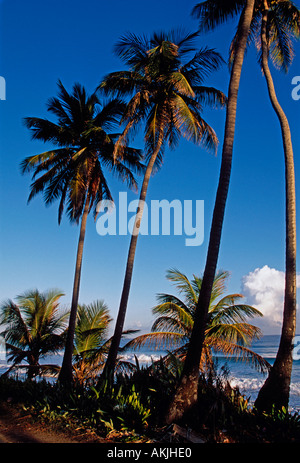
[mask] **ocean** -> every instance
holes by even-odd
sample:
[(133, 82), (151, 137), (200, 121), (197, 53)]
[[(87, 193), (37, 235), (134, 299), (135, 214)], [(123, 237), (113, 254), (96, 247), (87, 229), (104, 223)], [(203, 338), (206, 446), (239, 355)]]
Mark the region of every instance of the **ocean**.
[[(228, 380), (233, 387), (237, 386), (242, 394), (249, 399), (250, 403), (254, 402), (257, 395), (265, 380), (267, 375), (260, 372), (255, 369), (250, 362), (243, 362), (239, 361), (235, 358), (228, 358), (218, 355), (217, 360), (218, 372), (225, 364), (228, 371)], [(276, 335), (267, 335), (252, 344), (251, 349), (269, 361), (270, 365), (274, 362), (278, 348), (280, 336)], [(295, 412), (300, 412), (300, 355), (295, 355), (295, 359), (293, 365), (290, 393), (290, 411)], [(123, 358), (128, 361), (135, 363), (135, 354), (141, 365), (149, 364), (153, 361), (157, 360), (165, 353), (161, 351), (141, 349), (138, 351), (132, 352), (128, 351), (123, 354)], [(62, 354), (57, 354), (59, 355), (46, 357), (42, 363), (52, 363), (61, 364), (62, 358)], [(2, 355), (2, 361), (0, 355), (0, 376), (8, 367)], [(300, 336), (297, 337), (300, 343)]]
[[(247, 362), (238, 361), (236, 358), (230, 358), (219, 355), (216, 357), (217, 367), (217, 371), (221, 371), (221, 367), (225, 366), (228, 371), (228, 379), (232, 387), (238, 387), (239, 391), (248, 399), (250, 403), (254, 403), (258, 393), (267, 378), (267, 373), (262, 373), (253, 367), (251, 361)], [(252, 343), (251, 349), (264, 358), (272, 365), (275, 360), (280, 340), (280, 335), (267, 335)], [(296, 357), (298, 359), (293, 361), (293, 366), (290, 391), (290, 397), (289, 408), (291, 412), (300, 412), (300, 345)], [(151, 357), (154, 360), (159, 359), (163, 352), (151, 351), (140, 351), (135, 353), (141, 364), (151, 362)], [(128, 353), (124, 355), (127, 360), (134, 362), (134, 353)], [(300, 336), (297, 337), (300, 344)]]

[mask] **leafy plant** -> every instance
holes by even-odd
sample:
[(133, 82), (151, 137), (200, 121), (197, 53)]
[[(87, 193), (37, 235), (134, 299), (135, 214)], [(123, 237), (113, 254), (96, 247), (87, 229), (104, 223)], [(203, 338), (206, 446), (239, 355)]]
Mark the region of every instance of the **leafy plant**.
[(118, 415), (117, 417), (121, 424), (121, 430), (125, 431), (132, 430), (139, 432), (146, 428), (148, 425), (148, 419), (151, 413), (150, 409), (146, 406), (142, 404), (141, 399), (141, 395), (135, 389), (134, 383), (128, 393), (123, 393), (121, 385), (120, 389), (117, 392), (115, 396), (113, 394), (113, 399), (115, 402), (114, 408)]
[[(218, 272), (214, 280), (206, 327), (203, 354), (201, 360), (201, 368), (211, 368), (213, 351), (222, 351), (227, 357), (234, 356), (244, 361), (250, 360), (260, 371), (267, 371), (270, 366), (268, 362), (249, 348), (252, 341), (261, 337), (261, 331), (255, 326), (247, 322), (250, 318), (261, 317), (262, 313), (257, 309), (239, 301), (244, 297), (240, 294), (224, 295), (229, 272)], [(197, 303), (202, 285), (202, 278), (195, 276), (190, 280), (180, 271), (174, 269), (167, 271), (167, 279), (174, 283), (180, 296), (168, 294), (157, 294), (158, 303), (152, 311), (156, 318), (152, 326), (152, 332), (137, 337), (127, 343), (126, 348), (139, 348), (143, 346), (160, 349), (168, 349), (173, 353), (166, 356), (165, 361), (175, 372), (181, 371), (182, 367), (177, 360), (184, 361), (193, 329)]]
[(21, 366), (28, 369), (28, 378), (32, 379), (42, 371), (47, 371), (58, 372), (58, 365), (44, 365), (40, 364), (40, 359), (51, 353), (55, 353), (63, 347), (66, 336), (67, 321), (68, 313), (60, 313), (59, 303), (63, 293), (57, 290), (52, 290), (42, 293), (37, 290), (29, 290), (16, 298), (16, 303), (11, 300), (5, 301), (0, 308), (0, 326), (4, 326), (4, 331), (1, 333), (6, 342), (6, 348), (9, 355), (8, 361), (13, 362), (12, 367), (4, 374), (6, 375), (17, 365), (26, 360), (28, 365)]

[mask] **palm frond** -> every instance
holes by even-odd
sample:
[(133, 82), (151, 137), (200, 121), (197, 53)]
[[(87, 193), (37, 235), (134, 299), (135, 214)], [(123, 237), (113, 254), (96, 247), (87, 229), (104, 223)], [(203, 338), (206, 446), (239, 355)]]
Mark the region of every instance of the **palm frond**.
[(193, 88), (195, 92), (195, 98), (197, 102), (202, 106), (204, 105), (213, 108), (224, 108), (227, 103), (227, 98), (225, 94), (221, 91), (212, 87), (194, 86)]
[(287, 72), (294, 59), (295, 54), (293, 44), (293, 38), (299, 38), (300, 10), (289, 2), (282, 2), (282, 4), (274, 5), (268, 13), (268, 21), (267, 26), (268, 30), (269, 42), (270, 56), (275, 67), (284, 71)]
[(206, 47), (196, 52), (192, 59), (186, 63), (180, 68), (180, 72), (187, 77), (192, 86), (197, 86), (202, 85), (204, 80), (213, 72), (218, 70), (225, 62), (221, 55), (213, 49)]
[(199, 3), (193, 8), (192, 12), (192, 16), (199, 20), (199, 30), (204, 32), (211, 30), (220, 25), (224, 23), (231, 18), (235, 18), (242, 10), (245, 5), (245, 1), (241, 0), (238, 1), (234, 0), (226, 0), (226, 2), (222, 0), (209, 0)]
[[(264, 370), (269, 364), (249, 348), (252, 342), (262, 336), (261, 329), (251, 324), (247, 323), (247, 319), (263, 315), (257, 309), (246, 304), (238, 304), (237, 301), (244, 297), (240, 294), (223, 295), (226, 288), (226, 282), (230, 273), (223, 271), (218, 271), (214, 281), (211, 301), (205, 334), (204, 347), (200, 367), (212, 362), (212, 350), (221, 351), (226, 355), (235, 355), (244, 361), (251, 359), (254, 365)], [(136, 349), (145, 346), (149, 348), (168, 350), (182, 362), (185, 358), (194, 322), (195, 307), (201, 290), (202, 278), (196, 276), (190, 281), (180, 270), (172, 269), (167, 272), (167, 277), (176, 287), (180, 295), (184, 295), (184, 303), (179, 297), (168, 294), (160, 294), (156, 297), (160, 303), (151, 310), (156, 317), (153, 323), (150, 333), (139, 336), (126, 344), (125, 349)]]
[(198, 298), (198, 294), (193, 285), (189, 280), (187, 276), (178, 270), (174, 268), (167, 271), (166, 276), (167, 279), (174, 283), (178, 291), (183, 294), (185, 298), (189, 305), (192, 305), (197, 303)]
[(212, 324), (207, 327), (206, 336), (209, 337), (211, 344), (217, 343), (225, 341), (230, 343), (248, 346), (252, 343), (253, 340), (258, 339), (262, 336), (261, 330), (257, 327), (253, 325), (247, 323), (239, 322), (235, 323), (231, 322), (224, 322), (217, 324)]
[(139, 69), (142, 63), (147, 60), (148, 56), (147, 52), (150, 48), (149, 39), (144, 35), (137, 36), (136, 34), (129, 32), (122, 36), (114, 46), (114, 53), (122, 59), (130, 68), (135, 69)]
[(165, 350), (170, 350), (175, 348), (182, 344), (183, 339), (183, 335), (179, 333), (167, 332), (157, 332), (153, 333), (149, 333), (144, 335), (141, 335), (131, 340), (124, 346), (123, 350), (127, 350), (132, 349), (132, 350), (139, 349), (142, 347), (147, 347), (148, 349)]
[(77, 322), (75, 331), (74, 352), (78, 358), (82, 358), (99, 361), (100, 356), (102, 359), (103, 354), (107, 352), (107, 346), (106, 341), (109, 325), (112, 320), (109, 315), (109, 311), (107, 306), (102, 299), (87, 305), (79, 305), (77, 315)]
[(262, 373), (266, 373), (270, 370), (271, 366), (269, 362), (261, 356), (252, 350), (247, 347), (237, 344), (231, 342), (221, 341), (218, 345), (216, 342), (213, 346), (214, 350), (218, 352), (219, 351), (223, 352), (225, 355), (231, 358), (234, 357), (236, 361), (249, 362), (253, 365), (255, 369), (256, 369)]
[(185, 138), (196, 144), (201, 145), (210, 151), (216, 152), (218, 144), (218, 139), (216, 134), (209, 124), (206, 123), (204, 119), (202, 119), (198, 104), (187, 97), (186, 96), (177, 94), (178, 95), (174, 95), (175, 117), (175, 122), (179, 130), (184, 133)]
[(213, 323), (233, 323), (244, 322), (247, 318), (262, 317), (263, 315), (259, 310), (249, 305), (245, 304), (237, 304), (235, 300), (243, 298), (243, 296), (239, 294), (233, 294), (223, 297), (217, 304), (210, 308), (209, 313), (211, 317)]

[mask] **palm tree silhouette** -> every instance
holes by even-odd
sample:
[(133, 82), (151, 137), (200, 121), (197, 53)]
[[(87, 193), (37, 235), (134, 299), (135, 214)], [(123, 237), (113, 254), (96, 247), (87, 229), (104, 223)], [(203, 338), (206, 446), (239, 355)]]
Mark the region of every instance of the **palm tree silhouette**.
[[(164, 150), (167, 144), (170, 148), (175, 148), (182, 136), (209, 149), (217, 149), (217, 135), (202, 117), (203, 106), (207, 104), (211, 106), (223, 106), (226, 101), (224, 94), (212, 87), (204, 87), (203, 82), (205, 77), (220, 66), (222, 59), (214, 50), (204, 48), (195, 53), (193, 41), (197, 34), (185, 34), (172, 31), (168, 33), (161, 32), (149, 38), (132, 34), (122, 37), (115, 47), (115, 51), (129, 67), (128, 71), (115, 72), (108, 75), (98, 88), (107, 94), (130, 97), (122, 121), (126, 126), (116, 145), (119, 156), (122, 155), (122, 148), (127, 146), (129, 137), (144, 123), (145, 152), (147, 165), (141, 189), (138, 208), (128, 253), (127, 263), (119, 309), (113, 338), (103, 376), (112, 383), (117, 356), (127, 308), (137, 242), (149, 181), (154, 169), (162, 164)], [(191, 52), (194, 52), (191, 58), (187, 59)]]
[(72, 382), (72, 366), (73, 344), (79, 295), (84, 242), (86, 230), (87, 216), (94, 206), (94, 216), (98, 215), (96, 207), (99, 201), (106, 199), (112, 200), (112, 196), (106, 179), (105, 168), (122, 180), (126, 181), (129, 187), (137, 188), (134, 172), (140, 173), (143, 167), (141, 163), (142, 156), (140, 151), (129, 147), (125, 147), (122, 161), (114, 159), (115, 142), (119, 135), (113, 131), (118, 126), (125, 107), (123, 102), (119, 99), (114, 99), (102, 104), (95, 92), (88, 96), (83, 86), (75, 83), (72, 93), (68, 93), (59, 80), (58, 84), (59, 90), (58, 97), (51, 98), (48, 103), (48, 111), (59, 119), (57, 123), (44, 119), (29, 117), (25, 118), (25, 125), (31, 130), (33, 139), (50, 142), (58, 148), (36, 155), (28, 157), (21, 164), (23, 173), (33, 171), (33, 180), (29, 197), (29, 201), (40, 192), (44, 192), (44, 200), (47, 205), (59, 199), (58, 220), (60, 224), (65, 205), (70, 221), (77, 223), (81, 220), (76, 262), (73, 291), (68, 333), (62, 366), (59, 377), (60, 382), (68, 384)]

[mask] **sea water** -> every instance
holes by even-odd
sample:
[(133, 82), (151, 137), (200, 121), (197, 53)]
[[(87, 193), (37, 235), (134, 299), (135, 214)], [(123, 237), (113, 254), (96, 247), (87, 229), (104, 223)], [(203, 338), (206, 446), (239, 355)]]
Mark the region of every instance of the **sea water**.
[[(237, 387), (242, 394), (248, 399), (250, 403), (254, 403), (258, 393), (267, 378), (267, 372), (263, 373), (255, 368), (251, 361), (242, 361), (235, 357), (226, 357), (219, 354), (214, 357), (217, 368), (217, 372), (222, 372), (222, 367), (226, 367), (228, 374), (228, 379), (232, 387)], [(280, 340), (280, 335), (267, 335), (252, 343), (251, 349), (265, 359), (272, 365), (275, 360)], [(290, 392), (290, 398), (289, 407), (292, 412), (300, 412), (300, 360), (294, 360), (292, 374)], [(128, 352), (124, 355), (124, 359), (128, 361), (135, 362), (135, 354), (141, 364), (150, 364), (152, 360), (157, 360), (165, 353), (162, 351), (151, 351), (142, 349), (138, 352)]]

